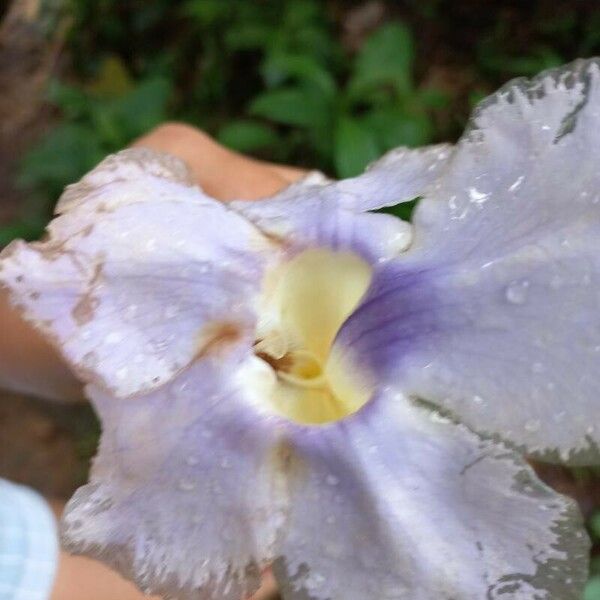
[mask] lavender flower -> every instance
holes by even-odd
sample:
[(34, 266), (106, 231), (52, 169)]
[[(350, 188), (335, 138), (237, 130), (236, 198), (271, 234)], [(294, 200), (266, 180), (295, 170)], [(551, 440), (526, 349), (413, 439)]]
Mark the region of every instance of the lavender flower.
[[(521, 451), (572, 464), (598, 463), (600, 377), (600, 63), (580, 61), (530, 80), (512, 82), (480, 105), (459, 145), (393, 151), (358, 178), (332, 183), (312, 177), (263, 202), (220, 204), (193, 186), (180, 162), (148, 151), (128, 150), (111, 157), (64, 193), (43, 243), (13, 243), (2, 255), (0, 278), (26, 317), (47, 333), (80, 375), (102, 420), (103, 434), (89, 483), (73, 496), (63, 524), (66, 547), (108, 562), (149, 591), (180, 599), (237, 599), (256, 588), (261, 568), (271, 563), (285, 598), (411, 600), (578, 599), (586, 574), (588, 541), (573, 503), (542, 484), (519, 455)], [(368, 211), (422, 196), (412, 226), (388, 215)]]

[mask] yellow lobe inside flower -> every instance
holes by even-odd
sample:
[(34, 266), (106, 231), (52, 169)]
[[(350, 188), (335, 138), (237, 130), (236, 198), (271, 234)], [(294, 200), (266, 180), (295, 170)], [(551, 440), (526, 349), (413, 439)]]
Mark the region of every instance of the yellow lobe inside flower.
[(371, 388), (366, 379), (346, 355), (333, 349), (333, 343), (341, 326), (357, 306), (370, 284), (373, 270), (363, 259), (353, 253), (311, 248), (269, 273), (266, 279), (254, 353), (274, 371), (275, 381), (267, 393), (269, 406), (277, 413), (295, 422), (306, 424), (320, 424), (339, 420), (357, 411), (369, 399)]

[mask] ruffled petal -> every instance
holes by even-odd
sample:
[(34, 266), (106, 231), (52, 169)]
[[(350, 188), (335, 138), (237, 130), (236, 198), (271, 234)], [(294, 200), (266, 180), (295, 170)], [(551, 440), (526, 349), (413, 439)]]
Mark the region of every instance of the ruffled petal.
[(335, 185), (297, 184), (281, 194), (258, 202), (235, 201), (231, 203), (231, 207), (257, 226), (264, 234), (285, 244), (292, 253), (311, 247), (323, 247), (339, 251), (353, 251), (369, 261), (375, 263), (396, 257), (408, 247), (412, 238), (410, 224), (390, 215), (370, 213), (358, 213), (346, 207)]
[(367, 211), (412, 200), (424, 192), (439, 176), (451, 155), (451, 146), (444, 144), (419, 149), (397, 148), (371, 165), (363, 175), (338, 182), (331, 182), (317, 175), (310, 176), (273, 197), (257, 203), (234, 202), (230, 205), (253, 222), (268, 235), (283, 239), (296, 247), (322, 246), (342, 251), (351, 250), (373, 262), (384, 261), (397, 256), (407, 248), (411, 240), (411, 229), (409, 224), (391, 215), (366, 213)]
[(265, 263), (275, 257), (277, 248), (246, 220), (195, 188), (177, 181), (176, 168), (151, 154), (128, 151), (107, 160), (64, 195), (60, 208), (63, 213), (49, 225), (47, 241), (27, 245), (18, 241), (4, 250), (0, 264), (0, 282), (9, 288), (15, 302), (22, 307), (25, 317), (50, 335), (84, 381), (97, 383), (122, 397), (161, 386), (197, 357), (234, 348), (238, 342), (253, 343), (255, 318), (253, 302), (259, 291)]
[(530, 81), (514, 81), (482, 104), (433, 191), (418, 206), (414, 220), (414, 245), (393, 266), (376, 274), (370, 296), (346, 326), (339, 339), (339, 344), (357, 353), (381, 377), (399, 381), (404, 392), (450, 410), (459, 420), (480, 431), (496, 434), (548, 459), (585, 463), (598, 461), (600, 379), (597, 375), (600, 358), (600, 71), (597, 61), (580, 61), (559, 70), (547, 72)]
[(360, 212), (381, 208), (412, 200), (424, 194), (443, 172), (452, 155), (452, 146), (448, 144), (439, 144), (415, 149), (404, 147), (395, 148), (370, 165), (362, 175), (338, 182), (335, 186), (344, 207)]
[(362, 600), (369, 598), (396, 600), (431, 600), (435, 598), (470, 600), (510, 598), (514, 600), (578, 600), (587, 575), (587, 552), (590, 546), (574, 503), (543, 485), (524, 462), (502, 445), (482, 440), (464, 428), (408, 403), (401, 395), (389, 390), (352, 418), (327, 428), (304, 430), (294, 436), (291, 467), (290, 516), (275, 573), (286, 600)]
[(252, 399), (244, 396), (231, 373), (235, 366), (221, 360), (205, 360), (197, 363), (156, 392), (127, 400), (119, 399), (90, 386), (88, 392), (102, 421), (103, 431), (98, 454), (93, 465), (90, 483), (78, 490), (68, 505), (63, 520), (63, 543), (71, 551), (89, 555), (107, 563), (135, 582), (146, 592), (180, 600), (238, 600), (258, 588), (261, 570), (273, 559), (276, 533), (284, 517), (285, 505), (276, 432), (252, 407)]

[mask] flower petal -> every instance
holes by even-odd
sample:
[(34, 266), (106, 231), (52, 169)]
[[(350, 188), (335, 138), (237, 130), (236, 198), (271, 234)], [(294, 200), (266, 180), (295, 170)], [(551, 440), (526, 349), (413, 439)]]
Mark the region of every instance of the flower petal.
[(338, 250), (353, 250), (368, 260), (381, 261), (397, 256), (407, 248), (411, 240), (411, 226), (396, 217), (383, 214), (371, 214), (367, 211), (412, 200), (424, 192), (439, 176), (451, 155), (451, 145), (441, 144), (420, 149), (396, 148), (371, 165), (363, 175), (354, 178), (336, 182), (329, 181), (318, 174), (314, 174), (290, 186), (274, 197), (255, 203), (240, 201), (231, 203), (232, 208), (246, 216), (268, 235), (283, 238), (290, 244), (301, 247), (322, 246)]
[(353, 251), (370, 262), (384, 261), (397, 256), (407, 248), (412, 238), (410, 224), (388, 214), (358, 213), (344, 206), (344, 202), (335, 185), (300, 185), (295, 186), (296, 193), (292, 194), (289, 190), (272, 198), (254, 202), (239, 201), (231, 203), (233, 209), (255, 224), (265, 235), (282, 240), (294, 253), (309, 247), (324, 247), (339, 251)]
[(292, 445), (297, 477), (291, 481), (291, 516), (275, 573), (285, 598), (362, 600), (366, 598), (426, 600), (441, 598), (468, 600), (521, 599), (578, 600), (587, 574), (588, 541), (574, 503), (543, 485), (524, 462), (502, 445), (480, 439), (465, 428), (412, 405), (403, 397), (390, 390), (375, 399), (365, 410), (345, 421), (326, 428), (304, 430), (296, 435)]
[(416, 149), (401, 147), (395, 148), (370, 165), (363, 175), (340, 181), (335, 186), (344, 207), (360, 212), (381, 208), (412, 200), (424, 194), (430, 185), (434, 183), (443, 172), (452, 155), (452, 146), (448, 144), (439, 144)]
[(340, 346), (352, 347), (380, 376), (399, 380), (406, 395), (422, 398), (445, 408), (476, 430), (497, 434), (548, 459), (587, 463), (599, 460), (600, 427), (598, 423), (600, 389), (600, 229), (600, 68), (595, 60), (544, 73), (530, 82), (518, 81), (502, 89), (477, 109), (470, 129), (458, 145), (451, 162), (429, 196), (418, 207), (414, 218), (415, 244), (393, 267), (376, 274), (371, 294), (340, 335)]
[(37, 244), (14, 243), (3, 252), (0, 267), (0, 282), (9, 287), (14, 301), (23, 308), (25, 317), (50, 335), (85, 382), (95, 381), (121, 397), (161, 386), (197, 356), (234, 347), (236, 342), (254, 337), (254, 298), (258, 293), (267, 254), (276, 255), (273, 245), (251, 224), (219, 202), (209, 199), (198, 189), (155, 174), (159, 167), (144, 152), (140, 162), (131, 163), (130, 150), (101, 164), (99, 168), (83, 179), (80, 188), (69, 189), (60, 209), (65, 212), (48, 227), (49, 239)]
[(229, 361), (205, 360), (196, 363), (174, 380), (155, 392), (129, 400), (118, 399), (91, 386), (88, 392), (102, 420), (103, 431), (99, 452), (93, 464), (90, 483), (78, 490), (68, 505), (63, 521), (63, 542), (69, 550), (90, 555), (111, 565), (147, 592), (181, 600), (238, 600), (258, 588), (260, 570), (272, 559), (276, 532), (282, 521), (285, 502), (284, 488), (278, 478), (280, 472), (275, 431), (251, 407), (250, 401), (242, 396), (229, 372), (234, 367)]

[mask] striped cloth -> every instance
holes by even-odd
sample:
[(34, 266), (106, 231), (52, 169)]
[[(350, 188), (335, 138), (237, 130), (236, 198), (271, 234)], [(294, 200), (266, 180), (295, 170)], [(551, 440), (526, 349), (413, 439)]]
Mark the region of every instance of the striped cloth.
[(58, 545), (55, 521), (49, 506), (37, 493), (25, 487), (0, 479), (0, 600), (47, 600), (50, 595), (58, 560)]

